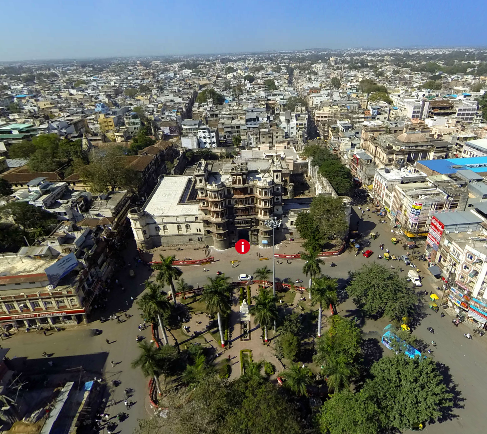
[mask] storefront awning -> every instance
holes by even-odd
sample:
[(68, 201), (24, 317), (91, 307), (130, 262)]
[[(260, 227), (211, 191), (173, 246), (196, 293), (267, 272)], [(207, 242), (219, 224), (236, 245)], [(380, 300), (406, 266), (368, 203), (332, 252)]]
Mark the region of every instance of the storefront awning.
[(433, 276), (437, 276), (441, 275), (441, 269), (436, 265), (434, 265), (430, 267), (429, 266), (428, 270)]

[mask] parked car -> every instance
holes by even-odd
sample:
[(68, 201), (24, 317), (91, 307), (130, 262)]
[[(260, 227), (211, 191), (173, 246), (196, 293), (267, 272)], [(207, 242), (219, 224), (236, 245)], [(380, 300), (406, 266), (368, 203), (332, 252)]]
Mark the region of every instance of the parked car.
[(369, 258), (373, 253), (373, 251), (369, 250), (365, 250), (367, 251), (363, 252), (363, 256), (367, 258)]
[(250, 275), (244, 274), (240, 274), (238, 278), (239, 281), (247, 281), (252, 280), (252, 276)]

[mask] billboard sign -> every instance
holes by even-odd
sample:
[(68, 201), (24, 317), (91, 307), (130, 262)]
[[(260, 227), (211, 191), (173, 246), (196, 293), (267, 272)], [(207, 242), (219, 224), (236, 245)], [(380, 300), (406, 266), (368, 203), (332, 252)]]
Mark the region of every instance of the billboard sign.
[(64, 257), (49, 267), (44, 270), (47, 275), (49, 281), (52, 286), (56, 287), (60, 280), (70, 272), (76, 268), (79, 263), (74, 253), (70, 253), (70, 254)]

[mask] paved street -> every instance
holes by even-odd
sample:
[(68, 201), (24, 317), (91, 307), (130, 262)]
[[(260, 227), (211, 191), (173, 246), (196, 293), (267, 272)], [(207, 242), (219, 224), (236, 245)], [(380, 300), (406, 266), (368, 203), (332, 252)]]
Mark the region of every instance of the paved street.
[[(110, 295), (111, 301), (107, 315), (122, 308), (133, 316), (120, 324), (115, 321), (102, 322), (96, 321), (86, 326), (79, 326), (74, 329), (55, 333), (46, 337), (40, 334), (23, 332), (3, 343), (3, 347), (11, 349), (9, 357), (26, 357), (39, 360), (39, 366), (46, 362), (41, 355), (43, 351), (54, 353), (52, 361), (70, 369), (82, 367), (87, 371), (103, 370), (108, 381), (115, 379), (122, 381), (118, 389), (110, 386), (112, 399), (119, 403), (107, 409), (110, 416), (126, 410), (130, 418), (120, 424), (121, 433), (132, 433), (137, 424), (137, 419), (147, 417), (152, 414), (147, 395), (147, 383), (140, 371), (131, 368), (130, 363), (138, 354), (135, 338), (139, 333), (137, 327), (140, 321), (139, 312), (130, 297), (136, 298), (143, 288), (143, 281), (149, 277), (150, 269), (140, 265), (136, 268), (136, 279), (129, 279), (127, 267), (119, 271), (118, 278), (125, 285), (126, 291)], [(428, 308), (427, 297), (425, 297), (426, 317), (414, 333), (428, 343), (433, 339), (438, 343), (432, 358), (450, 367), (450, 374), (458, 385), (465, 407), (456, 411), (458, 417), (450, 422), (428, 426), (425, 431), (432, 433), (456, 434), (461, 430), (466, 433), (479, 433), (483, 431), (483, 407), (487, 399), (487, 387), (483, 387), (484, 361), (487, 357), (487, 337), (475, 336), (473, 340), (468, 340), (462, 335), (468, 331), (465, 326), (454, 327), (449, 316), (442, 318)], [(218, 262), (204, 266), (182, 267), (184, 280), (193, 285), (205, 285), (208, 276), (213, 276), (220, 270), (234, 279), (241, 273), (253, 274), (254, 270), (265, 265), (272, 269), (271, 250), (254, 248), (246, 255), (239, 255), (234, 249), (224, 252), (211, 252)], [(400, 255), (404, 253), (402, 246), (393, 246), (391, 242), (391, 227), (386, 224), (379, 224), (377, 216), (369, 214), (368, 221), (360, 224), (359, 231), (380, 231), (379, 239), (371, 241), (370, 249), (374, 251), (374, 255), (368, 259), (349, 251), (337, 257), (324, 259), (323, 272), (339, 279), (342, 285), (348, 276), (348, 272), (360, 268), (363, 264), (376, 261), (381, 242), (394, 254)], [(284, 259), (282, 264), (276, 264), (276, 276), (281, 279), (287, 278), (307, 280), (302, 272), (303, 261), (295, 260), (288, 264)], [(378, 332), (388, 323), (384, 320), (376, 321), (366, 321), (364, 325), (365, 338), (378, 337)], [(427, 275), (426, 262), (419, 262), (424, 285), (421, 289), (430, 291), (437, 286), (436, 280)], [(125, 387), (135, 388), (135, 393), (132, 399), (136, 404), (127, 411), (123, 401)], [(355, 316), (353, 303), (348, 300), (339, 306), (339, 315)], [(178, 251), (178, 258), (190, 257), (196, 259), (203, 257), (203, 251)], [(410, 268), (397, 261), (387, 262), (397, 269), (402, 266), (404, 275)], [(104, 330), (100, 336), (92, 336), (89, 331), (92, 327)], [(125, 254), (128, 263), (132, 260), (134, 253), (134, 245)], [(238, 267), (232, 268), (230, 261), (236, 259), (242, 260)], [(270, 259), (261, 262), (257, 256), (257, 252)], [(434, 337), (425, 328), (430, 326), (435, 329)], [(252, 339), (257, 342), (260, 331), (256, 331)], [(150, 340), (150, 332), (148, 328), (143, 334)], [(336, 267), (328, 266), (332, 261), (336, 263)], [(289, 246), (275, 251), (289, 250)], [(380, 346), (386, 355), (388, 350)], [(112, 361), (116, 363), (115, 367), (110, 366)], [(87, 372), (86, 379), (93, 375)], [(202, 270), (209, 267), (208, 273)]]

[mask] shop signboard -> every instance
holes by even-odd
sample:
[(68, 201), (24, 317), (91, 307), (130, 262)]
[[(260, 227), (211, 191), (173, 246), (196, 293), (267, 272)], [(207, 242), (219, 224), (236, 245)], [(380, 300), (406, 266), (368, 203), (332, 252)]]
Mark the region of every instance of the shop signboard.
[(70, 315), (84, 314), (86, 309), (82, 308), (83, 309), (78, 309), (62, 311), (57, 311), (51, 312), (47, 311), (41, 312), (34, 312), (23, 314), (7, 316), (0, 317), (0, 321), (13, 320), (19, 320), (36, 318), (51, 317)]
[(74, 253), (70, 253), (70, 254), (66, 256), (59, 260), (49, 267), (44, 270), (47, 275), (49, 281), (52, 286), (56, 287), (60, 280), (70, 272), (76, 268), (79, 263)]

